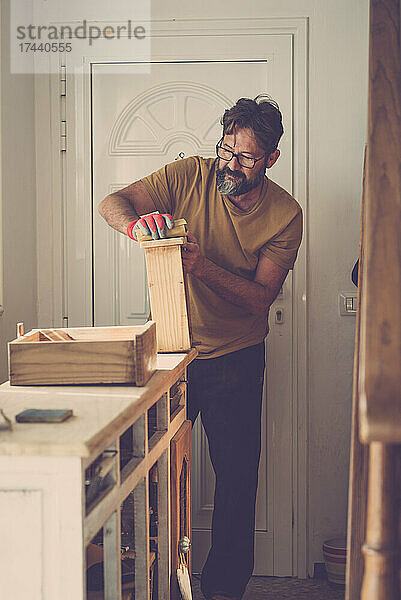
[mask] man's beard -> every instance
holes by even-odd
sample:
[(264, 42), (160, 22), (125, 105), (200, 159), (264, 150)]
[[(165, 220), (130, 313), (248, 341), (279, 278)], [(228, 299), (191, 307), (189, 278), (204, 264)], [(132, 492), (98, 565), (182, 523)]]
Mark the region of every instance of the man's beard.
[[(263, 181), (265, 169), (261, 169), (254, 178), (247, 180), (245, 174), (240, 171), (232, 171), (226, 166), (221, 169), (216, 165), (216, 182), (218, 190), (221, 194), (236, 197), (247, 193), (258, 186)], [(229, 177), (230, 174), (234, 177)]]

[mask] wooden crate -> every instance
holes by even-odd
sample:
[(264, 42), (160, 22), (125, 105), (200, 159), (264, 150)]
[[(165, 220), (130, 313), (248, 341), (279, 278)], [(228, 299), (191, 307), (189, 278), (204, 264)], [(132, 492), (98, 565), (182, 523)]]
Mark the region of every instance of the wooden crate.
[(127, 383), (144, 386), (155, 370), (157, 353), (156, 338), (156, 322), (150, 321), (143, 326), (125, 327), (88, 327), (33, 330), (9, 343), (9, 377), (11, 385), (36, 385), (114, 383)]

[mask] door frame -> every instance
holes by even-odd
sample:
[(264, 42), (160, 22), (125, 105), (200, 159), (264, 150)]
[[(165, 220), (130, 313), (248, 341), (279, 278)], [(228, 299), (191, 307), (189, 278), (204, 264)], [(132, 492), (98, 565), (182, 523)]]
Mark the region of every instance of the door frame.
[[(63, 326), (68, 316), (81, 325), (92, 325), (92, 212), (82, 199), (91, 196), (90, 166), (91, 162), (90, 149), (90, 59), (77, 75), (67, 72), (66, 79), (67, 95), (72, 89), (76, 100), (80, 94), (86, 115), (80, 115), (81, 123), (75, 123), (74, 102), (66, 102), (62, 93), (64, 83), (59, 75), (35, 75), (35, 87), (37, 227), (38, 327)], [(309, 157), (308, 134), (309, 123), (308, 102), (309, 89), (308, 74), (308, 17), (271, 18), (151, 21), (150, 38), (193, 34), (200, 35), (240, 35), (246, 33), (291, 35), (293, 48), (293, 159), (292, 192), (304, 210), (304, 239), (301, 245), (293, 277), (293, 417), (292, 421), (293, 541), (293, 576), (306, 577), (308, 560), (308, 443), (309, 358), (307, 282), (308, 278), (308, 181)], [(64, 176), (66, 153), (60, 151), (60, 122), (67, 120), (67, 149), (78, 170), (78, 189), (69, 189), (69, 183)], [(73, 306), (69, 290), (79, 290), (79, 295)], [(83, 155), (73, 156), (75, 147)], [(56, 56), (53, 60), (63, 60)]]

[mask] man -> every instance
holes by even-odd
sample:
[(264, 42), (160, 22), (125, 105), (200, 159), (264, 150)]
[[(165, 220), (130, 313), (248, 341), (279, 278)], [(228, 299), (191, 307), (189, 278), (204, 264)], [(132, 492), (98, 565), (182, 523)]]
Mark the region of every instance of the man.
[(217, 159), (192, 157), (174, 162), (104, 199), (99, 208), (100, 213), (112, 227), (134, 239), (138, 228), (156, 238), (165, 236), (167, 227), (173, 227), (173, 219), (186, 218), (189, 228), (188, 242), (183, 245), (183, 266), (187, 275), (192, 337), (200, 355), (188, 368), (188, 415), (193, 424), (199, 412), (208, 438), (210, 455), (216, 477), (211, 547), (201, 576), (201, 589), (207, 600), (240, 599), (252, 574), (254, 561), (254, 526), (258, 468), (260, 454), (262, 389), (265, 362), (264, 339), (268, 331), (268, 312), (295, 260), (302, 235), (302, 214), (300, 206), (289, 194), (265, 176), (265, 170), (273, 166), (280, 155), (277, 145), (283, 133), (282, 118), (277, 104), (267, 96), (260, 95), (253, 100), (242, 98), (222, 116), (223, 135), (216, 147)]

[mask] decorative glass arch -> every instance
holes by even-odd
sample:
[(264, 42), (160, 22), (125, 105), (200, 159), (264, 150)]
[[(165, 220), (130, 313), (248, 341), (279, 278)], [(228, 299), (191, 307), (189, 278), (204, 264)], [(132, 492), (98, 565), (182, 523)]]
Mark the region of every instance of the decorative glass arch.
[(188, 141), (196, 154), (213, 153), (215, 144), (221, 135), (220, 119), (225, 109), (229, 108), (233, 103), (230, 99), (216, 90), (208, 86), (191, 82), (180, 81), (166, 83), (146, 90), (133, 99), (117, 119), (111, 131), (109, 141), (109, 155), (154, 155), (165, 154), (175, 142)]

